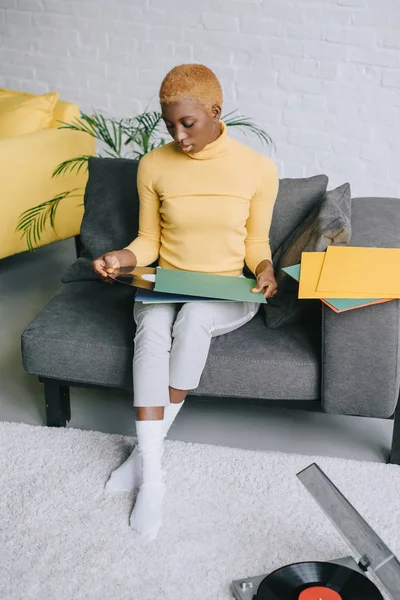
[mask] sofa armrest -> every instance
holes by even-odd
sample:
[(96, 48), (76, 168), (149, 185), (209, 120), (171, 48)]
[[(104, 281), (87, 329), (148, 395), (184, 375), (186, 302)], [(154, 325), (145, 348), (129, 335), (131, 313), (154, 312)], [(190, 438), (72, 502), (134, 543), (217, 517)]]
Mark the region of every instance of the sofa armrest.
[[(321, 375), (322, 385), (321, 396), (323, 408), (326, 412), (384, 418), (388, 418), (394, 413), (399, 395), (400, 369), (400, 300), (394, 300), (389, 302), (370, 306), (338, 314), (323, 304), (322, 311), (322, 346)], [(393, 198), (354, 198), (352, 202), (352, 237), (350, 244), (354, 246), (389, 247), (400, 247), (400, 200)]]
[(399, 394), (400, 359), (399, 354), (400, 332), (400, 300), (395, 300), (387, 303), (370, 306), (340, 314), (336, 313), (324, 305), (322, 323), (322, 405), (325, 412), (384, 418), (390, 417), (394, 412)]
[(77, 175), (75, 171), (52, 178), (52, 173), (62, 161), (82, 155), (95, 155), (95, 139), (85, 133), (69, 130), (49, 128), (33, 133), (0, 139), (0, 192), (2, 200), (3, 217), (0, 223), (0, 258), (27, 250), (26, 241), (16, 229), (20, 215), (26, 210), (51, 199), (58, 194), (69, 190), (80, 189), (79, 197), (67, 198), (61, 202), (57, 210), (55, 222), (55, 232), (49, 227), (43, 232), (39, 245), (44, 245), (56, 240), (74, 236), (79, 233), (83, 212), (83, 194), (87, 179), (87, 174), (83, 168)]

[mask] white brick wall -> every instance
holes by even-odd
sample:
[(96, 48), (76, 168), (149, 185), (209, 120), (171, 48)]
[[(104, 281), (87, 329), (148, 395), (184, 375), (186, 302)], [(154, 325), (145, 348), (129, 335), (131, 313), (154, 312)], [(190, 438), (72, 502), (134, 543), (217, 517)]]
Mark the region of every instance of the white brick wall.
[[(146, 108), (156, 109), (158, 88), (163, 76), (172, 66), (184, 62), (202, 62), (214, 69), (223, 84), (225, 97), (224, 112), (239, 108), (242, 113), (253, 118), (269, 132), (277, 145), (273, 157), (279, 165), (281, 176), (306, 176), (324, 171), (330, 178), (330, 188), (349, 180), (355, 195), (400, 195), (400, 0), (200, 0), (26, 0), (0, 0), (0, 86), (41, 93), (58, 89), (62, 98), (77, 102), (85, 112), (95, 109), (117, 117), (134, 115)], [(255, 140), (234, 134), (259, 150), (270, 153)]]

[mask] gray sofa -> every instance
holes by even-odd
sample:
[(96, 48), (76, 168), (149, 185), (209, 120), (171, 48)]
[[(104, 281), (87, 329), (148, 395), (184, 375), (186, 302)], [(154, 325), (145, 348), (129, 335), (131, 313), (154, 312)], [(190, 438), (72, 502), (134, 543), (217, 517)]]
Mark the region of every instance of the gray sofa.
[[(192, 395), (249, 399), (258, 403), (272, 400), (284, 406), (313, 407), (318, 411), (367, 417), (391, 418), (395, 415), (399, 393), (400, 371), (399, 339), (400, 323), (400, 300), (337, 314), (319, 301), (304, 301), (299, 322), (275, 329), (267, 329), (262, 309), (252, 321), (237, 331), (213, 340), (209, 357), (199, 387)], [(122, 247), (137, 235), (138, 206), (135, 161), (92, 158), (89, 163), (89, 179), (85, 194), (85, 213), (81, 230), (82, 254), (65, 275), (59, 290), (26, 328), (22, 336), (22, 355), (24, 367), (28, 373), (38, 376), (44, 385), (47, 421), (48, 426), (65, 426), (70, 419), (69, 391), (71, 386), (99, 386), (132, 389), (132, 363), (134, 326), (132, 316), (134, 297), (132, 288), (120, 284), (108, 285), (94, 278), (89, 261), (103, 252)], [(389, 198), (353, 198), (352, 203), (352, 245), (386, 247), (400, 246), (400, 200)], [(311, 209), (303, 200), (321, 181), (319, 177), (303, 180), (282, 180), (271, 226), (271, 248), (276, 254), (283, 241)], [(400, 416), (396, 421), (390, 462), (400, 464)]]

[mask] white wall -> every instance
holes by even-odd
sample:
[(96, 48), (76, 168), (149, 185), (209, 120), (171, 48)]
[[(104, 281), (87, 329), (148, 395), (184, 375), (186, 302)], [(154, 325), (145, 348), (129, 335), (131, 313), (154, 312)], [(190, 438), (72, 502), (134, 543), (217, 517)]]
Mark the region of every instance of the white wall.
[[(244, 114), (253, 118), (269, 132), (276, 144), (275, 158), (282, 176), (294, 177), (324, 172), (330, 177), (330, 188), (349, 180), (354, 195), (400, 195), (400, 0), (70, 0), (0, 0), (0, 86), (41, 93), (59, 89), (62, 98), (77, 102), (84, 111), (95, 109), (114, 116), (132, 116), (147, 107), (156, 110), (158, 89), (163, 76), (172, 66), (185, 62), (203, 62), (214, 70), (223, 84), (225, 97), (224, 113), (237, 107)], [(248, 137), (248, 143), (259, 150), (259, 144)]]

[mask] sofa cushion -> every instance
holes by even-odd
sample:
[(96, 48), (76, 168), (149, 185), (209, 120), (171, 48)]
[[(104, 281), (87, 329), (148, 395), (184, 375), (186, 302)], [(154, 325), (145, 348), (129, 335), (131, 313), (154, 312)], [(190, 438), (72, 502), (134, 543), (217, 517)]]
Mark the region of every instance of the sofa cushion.
[(128, 159), (90, 157), (88, 163), (89, 176), (85, 191), (84, 200), (85, 209), (81, 227), (81, 239), (82, 247), (81, 256), (71, 265), (62, 278), (63, 283), (69, 282), (99, 279), (91, 268), (91, 261), (106, 252), (123, 248), (129, 244), (138, 234), (139, 211), (139, 202), (136, 183), (138, 160)]
[(242, 327), (231, 333), (213, 339), (209, 355), (196, 395), (202, 395), (283, 400), (320, 400), (320, 329), (307, 327), (297, 324), (275, 331), (266, 336), (261, 310), (254, 319)]
[[(67, 283), (63, 286), (26, 328), (22, 337), (22, 353), (24, 367), (29, 373), (71, 382), (130, 388), (132, 384), (132, 366), (134, 326), (132, 313), (134, 297), (132, 288), (117, 284), (108, 285), (100, 281)], [(210, 352), (197, 394), (282, 399), (319, 399), (319, 333), (313, 338), (312, 329), (305, 330), (299, 325), (292, 326), (266, 336), (260, 313), (249, 323), (234, 332), (213, 339)]]
[(32, 133), (50, 127), (53, 120), (53, 114), (59, 96), (58, 92), (53, 92), (42, 95), (32, 95), (25, 93), (2, 89), (0, 92), (0, 138), (10, 137), (18, 135)]
[(107, 284), (100, 281), (65, 283), (25, 329), (22, 336), (22, 354), (24, 367), (29, 373), (76, 382), (116, 386), (130, 385), (134, 327), (133, 316), (134, 288), (120, 284)]
[(321, 201), (314, 208), (311, 212), (296, 228), (280, 248), (279, 259), (275, 265), (278, 292), (268, 303), (264, 308), (266, 326), (271, 329), (281, 327), (300, 320), (304, 301), (298, 301), (298, 283), (285, 273), (281, 268), (301, 263), (301, 252), (325, 251), (328, 245), (348, 243), (351, 235), (351, 192), (349, 183), (345, 183), (341, 186), (326, 193)]

